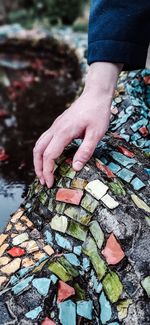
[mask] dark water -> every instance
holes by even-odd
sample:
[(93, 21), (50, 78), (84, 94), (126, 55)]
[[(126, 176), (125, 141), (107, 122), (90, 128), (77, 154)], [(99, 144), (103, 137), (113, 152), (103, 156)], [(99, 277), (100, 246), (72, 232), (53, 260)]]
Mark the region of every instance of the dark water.
[(3, 148), (8, 156), (8, 160), (0, 161), (0, 232), (4, 228), (8, 221), (11, 213), (15, 211), (22, 201), (27, 191), (27, 187), (35, 177), (33, 168), (32, 157), (32, 150), (37, 139), (52, 123), (55, 118), (64, 111), (74, 99), (80, 80), (81, 75), (77, 61), (73, 53), (68, 51), (67, 56), (64, 49), (61, 54), (57, 48), (48, 50), (43, 43), (41, 48), (32, 48), (31, 44), (24, 46), (11, 44), (9, 48), (8, 44), (0, 53), (0, 148)]

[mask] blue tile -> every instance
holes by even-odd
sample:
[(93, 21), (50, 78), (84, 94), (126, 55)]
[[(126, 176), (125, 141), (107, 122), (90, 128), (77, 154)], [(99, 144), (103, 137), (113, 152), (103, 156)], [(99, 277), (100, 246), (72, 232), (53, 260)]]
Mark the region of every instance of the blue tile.
[(58, 280), (57, 275), (56, 277), (53, 273), (50, 277), (50, 278), (54, 285), (55, 284), (56, 284)]
[(131, 166), (129, 167), (131, 167), (135, 164), (137, 163), (136, 159), (127, 157), (121, 153), (119, 152), (113, 151), (112, 150), (111, 155), (113, 158), (115, 160), (125, 167)]
[(95, 275), (93, 269), (91, 272), (91, 277), (92, 275), (91, 279), (92, 285), (93, 283), (93, 289), (97, 292), (95, 293), (100, 293), (102, 289), (102, 285), (101, 282), (98, 281)]
[(79, 260), (76, 256), (76, 255), (72, 253), (67, 253), (69, 254), (64, 254), (65, 258), (73, 265), (75, 266), (79, 266), (80, 265), (80, 261)]
[(74, 304), (71, 300), (67, 300), (67, 301), (62, 302), (58, 304), (59, 312), (59, 318), (62, 325), (76, 325), (76, 307), (75, 302)]
[(53, 241), (52, 235), (50, 231), (47, 230), (44, 232), (45, 240), (47, 243), (52, 245)]
[(139, 178), (135, 177), (132, 181), (131, 183), (135, 190), (139, 190), (144, 187), (146, 186)]
[(109, 323), (109, 325), (120, 325), (120, 323), (116, 322), (111, 322), (113, 323)]
[(112, 162), (107, 165), (107, 166), (113, 173), (117, 173), (121, 168), (120, 166)]
[(32, 283), (33, 287), (35, 287), (37, 291), (38, 291), (40, 295), (47, 296), (50, 286), (51, 280), (47, 278), (37, 278), (33, 280)]
[(125, 140), (127, 141), (125, 142), (128, 142), (130, 138), (130, 136), (126, 134), (121, 134), (121, 137)]
[(75, 246), (73, 250), (76, 255), (80, 256), (81, 255), (82, 247), (80, 246)]
[(36, 318), (37, 318), (37, 316), (41, 313), (42, 309), (42, 308), (43, 307), (39, 306), (34, 309), (25, 314), (26, 317), (33, 320)]
[(150, 177), (150, 169), (148, 168), (144, 168), (144, 170)]
[(29, 284), (32, 280), (34, 276), (30, 276), (24, 279), (19, 281), (20, 282), (16, 284), (12, 289), (12, 290), (14, 294), (18, 294), (24, 290)]
[(18, 277), (14, 275), (12, 275), (10, 279), (10, 283), (13, 285), (18, 281)]
[(145, 118), (143, 118), (139, 120), (130, 127), (135, 133), (140, 127), (145, 126), (148, 124), (148, 120)]
[(72, 246), (69, 240), (68, 240), (64, 237), (60, 235), (57, 233), (55, 235), (55, 239), (58, 245), (63, 248), (71, 251), (72, 250)]
[(136, 173), (134, 173), (129, 170), (125, 168), (122, 169), (122, 170), (117, 173), (118, 178), (119, 177), (125, 181), (129, 183), (132, 179), (135, 174)]
[(35, 266), (30, 266), (32, 267), (25, 267), (21, 269), (18, 271), (18, 275), (22, 277), (32, 270), (34, 267)]
[(137, 132), (138, 133), (134, 133), (131, 137), (131, 140), (134, 141), (136, 141), (141, 138), (141, 135)]
[(84, 257), (83, 259), (82, 266), (83, 264), (83, 269), (86, 271), (88, 271), (90, 267), (90, 262), (88, 258)]
[(77, 314), (80, 316), (84, 317), (86, 319), (92, 320), (93, 303), (91, 300), (90, 300), (86, 300), (88, 301), (78, 301), (77, 304)]
[(99, 299), (100, 305), (101, 306), (100, 321), (103, 323), (101, 324), (105, 324), (111, 319), (112, 313), (111, 306), (109, 302), (106, 298), (105, 294), (102, 292)]

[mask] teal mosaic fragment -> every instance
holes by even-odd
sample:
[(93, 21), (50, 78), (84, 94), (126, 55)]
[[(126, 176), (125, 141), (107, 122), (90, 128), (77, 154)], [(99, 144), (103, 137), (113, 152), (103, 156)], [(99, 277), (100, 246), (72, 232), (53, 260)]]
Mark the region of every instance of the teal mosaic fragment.
[(55, 235), (55, 239), (58, 245), (63, 248), (68, 250), (72, 251), (72, 246), (70, 241), (64, 237), (60, 235), (57, 233)]
[(52, 246), (53, 240), (52, 235), (50, 231), (48, 230), (46, 230), (44, 234), (46, 243), (49, 244), (51, 244)]
[(74, 253), (79, 256), (81, 255), (82, 247), (80, 246), (75, 246), (73, 250)]
[(80, 316), (84, 317), (86, 319), (92, 320), (92, 314), (93, 306), (93, 302), (90, 300), (86, 301), (78, 301), (77, 304), (77, 314)]
[(33, 266), (29, 267), (25, 267), (21, 269), (18, 271), (18, 275), (22, 277), (32, 270), (33, 268)]
[(12, 275), (10, 279), (10, 283), (13, 285), (18, 281), (18, 277), (14, 275)]
[(12, 290), (15, 295), (18, 294), (24, 290), (29, 284), (32, 280), (34, 276), (30, 276), (24, 279), (19, 281), (20, 282), (16, 284), (12, 289)]
[(71, 300), (67, 300), (67, 301), (62, 302), (58, 304), (59, 312), (59, 318), (62, 325), (70, 325), (71, 322), (71, 325), (76, 325), (76, 306)]
[(102, 286), (101, 281), (100, 283), (95, 275), (93, 269), (91, 272), (91, 281), (93, 285), (93, 287), (96, 292), (96, 293), (100, 293), (102, 289)]
[(107, 300), (105, 295), (104, 292), (102, 292), (99, 299), (100, 305), (101, 306), (100, 321), (103, 323), (101, 324), (105, 324), (111, 319), (112, 313), (111, 306), (108, 300)]
[(146, 186), (139, 178), (135, 177), (132, 181), (131, 183), (135, 190), (139, 190)]
[(55, 284), (56, 284), (58, 280), (58, 279), (53, 273), (50, 277), (50, 278), (54, 285)]
[(148, 120), (145, 118), (143, 118), (139, 120), (130, 127), (135, 133), (140, 127), (145, 126), (148, 124)]
[(144, 170), (150, 177), (150, 169), (148, 168), (144, 168)]
[(42, 309), (42, 308), (43, 307), (39, 306), (34, 309), (25, 314), (26, 317), (33, 320), (37, 318), (37, 316), (41, 313)]
[(38, 291), (40, 295), (47, 296), (50, 286), (51, 280), (47, 278), (37, 278), (33, 280), (32, 283), (33, 287), (35, 287), (37, 291)]
[(88, 258), (84, 257), (82, 263), (83, 269), (86, 271), (88, 271), (90, 267), (90, 262)]
[(136, 133), (131, 136), (131, 140), (134, 141), (136, 141), (141, 138), (141, 136), (138, 132)]
[(80, 265), (80, 261), (79, 260), (76, 256), (76, 255), (72, 253), (67, 253), (69, 254), (64, 254), (65, 258), (73, 265), (75, 266), (79, 266)]
[(129, 170), (125, 168), (122, 169), (122, 170), (117, 173), (117, 176), (121, 178), (123, 180), (129, 183), (132, 179), (135, 174), (136, 173), (134, 173)]
[(125, 167), (129, 167), (128, 166), (132, 167), (137, 162), (136, 159), (132, 158), (129, 158), (122, 154), (122, 153), (114, 151), (113, 152), (112, 150), (111, 155), (113, 158), (115, 160)]

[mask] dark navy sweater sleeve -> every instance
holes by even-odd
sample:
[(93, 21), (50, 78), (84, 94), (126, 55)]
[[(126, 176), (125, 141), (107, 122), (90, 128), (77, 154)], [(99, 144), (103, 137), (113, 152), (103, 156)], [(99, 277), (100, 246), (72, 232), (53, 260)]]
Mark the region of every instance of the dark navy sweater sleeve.
[(127, 69), (133, 69), (144, 68), (145, 65), (150, 38), (150, 0), (92, 0), (89, 23), (88, 42), (88, 64), (99, 61), (119, 63), (123, 63), (126, 70)]

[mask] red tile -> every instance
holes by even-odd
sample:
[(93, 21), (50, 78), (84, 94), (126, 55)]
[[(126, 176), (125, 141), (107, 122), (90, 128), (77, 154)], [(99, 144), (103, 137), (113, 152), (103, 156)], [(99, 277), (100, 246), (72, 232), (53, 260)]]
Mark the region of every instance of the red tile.
[(62, 202), (71, 203), (77, 205), (79, 205), (82, 197), (83, 196), (83, 192), (82, 190), (62, 188), (61, 188), (57, 191), (56, 196), (56, 200)]
[(146, 76), (144, 78), (144, 82), (147, 86), (148, 85), (150, 84), (150, 75)]
[(144, 137), (148, 136), (149, 135), (148, 128), (147, 130), (146, 126), (144, 126), (140, 128), (139, 131)]
[(119, 111), (118, 110), (117, 108), (112, 106), (111, 108), (111, 112), (113, 115), (117, 115)]
[(68, 298), (69, 297), (73, 295), (75, 295), (75, 291), (74, 288), (63, 282), (64, 281), (59, 281), (58, 288), (58, 293), (57, 302), (61, 302)]
[(108, 264), (113, 265), (117, 264), (118, 263), (124, 258), (125, 254), (122, 249), (119, 243), (116, 239), (116, 238), (113, 233), (109, 236), (109, 237), (107, 241), (106, 245), (102, 253), (105, 257)]
[(42, 325), (56, 325), (56, 323), (51, 320), (47, 317), (46, 317), (42, 323)]
[(73, 159), (71, 158), (67, 158), (65, 161), (67, 164), (72, 165), (72, 163)]
[(134, 153), (130, 151), (126, 148), (121, 146), (119, 146), (118, 145), (117, 150), (122, 153), (126, 156), (130, 158), (132, 158), (136, 155)]
[(116, 177), (110, 169), (98, 159), (96, 159), (96, 165), (98, 169), (99, 169), (106, 174), (108, 178), (115, 178)]
[(120, 134), (119, 134), (115, 132), (111, 132), (110, 135), (112, 135), (114, 138), (119, 139), (123, 139)]
[(6, 252), (13, 257), (18, 257), (24, 255), (25, 255), (26, 251), (25, 253), (25, 250), (19, 247), (14, 247), (12, 248)]

